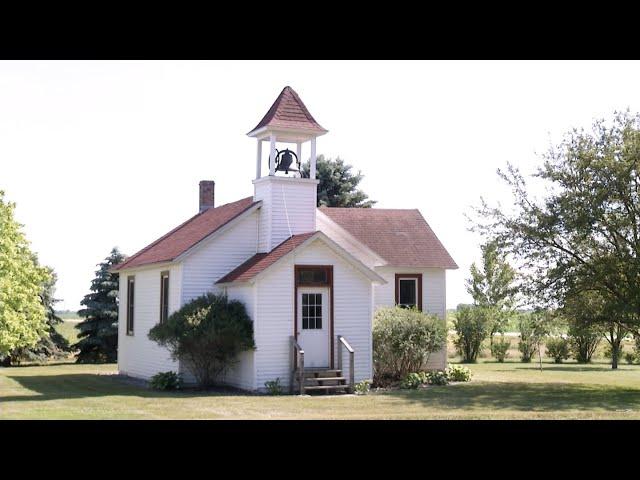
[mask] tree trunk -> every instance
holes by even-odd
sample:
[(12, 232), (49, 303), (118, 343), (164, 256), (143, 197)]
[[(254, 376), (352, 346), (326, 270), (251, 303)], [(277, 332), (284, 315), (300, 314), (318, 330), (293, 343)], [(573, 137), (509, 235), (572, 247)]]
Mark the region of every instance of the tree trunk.
[(615, 341), (612, 345), (612, 359), (611, 368), (613, 369), (617, 369), (618, 367), (618, 359), (620, 348), (620, 341)]

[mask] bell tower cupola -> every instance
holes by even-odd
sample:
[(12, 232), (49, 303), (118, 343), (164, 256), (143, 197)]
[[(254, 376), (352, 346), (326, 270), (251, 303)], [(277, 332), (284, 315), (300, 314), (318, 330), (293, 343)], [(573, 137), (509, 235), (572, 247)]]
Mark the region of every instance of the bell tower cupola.
[[(296, 92), (291, 87), (286, 86), (259, 123), (246, 135), (257, 139), (256, 175), (254, 181), (254, 199), (262, 201), (259, 223), (258, 252), (268, 252), (292, 235), (316, 231), (316, 220), (317, 186), (319, 182), (316, 178), (316, 138), (328, 133), (312, 116)], [(309, 175), (302, 176), (302, 149), (307, 143), (309, 147)], [(267, 161), (267, 168), (263, 168), (263, 156)], [(268, 148), (268, 152), (263, 152), (264, 142)]]

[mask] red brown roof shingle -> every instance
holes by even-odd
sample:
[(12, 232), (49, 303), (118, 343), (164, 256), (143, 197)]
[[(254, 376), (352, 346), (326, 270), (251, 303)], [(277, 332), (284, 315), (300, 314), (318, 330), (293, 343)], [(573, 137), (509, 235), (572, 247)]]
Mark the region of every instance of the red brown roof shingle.
[(281, 258), (289, 253), (298, 247), (318, 232), (308, 232), (308, 233), (293, 235), (276, 247), (269, 253), (258, 253), (253, 256), (217, 281), (216, 283), (243, 282), (248, 281), (272, 265)]
[(326, 133), (328, 131), (320, 126), (310, 113), (296, 92), (291, 87), (286, 86), (263, 118), (250, 133), (267, 126), (285, 128), (289, 129), (304, 130)]
[(320, 207), (320, 211), (326, 215), (362, 243), (386, 260), (390, 266), (403, 267), (427, 267), (451, 269), (458, 269), (457, 265), (449, 254), (418, 210), (365, 208), (350, 208)]
[(115, 271), (161, 262), (171, 261), (226, 224), (253, 206), (257, 202), (253, 202), (253, 197), (248, 197), (243, 199), (201, 212), (196, 215), (116, 266), (111, 269)]

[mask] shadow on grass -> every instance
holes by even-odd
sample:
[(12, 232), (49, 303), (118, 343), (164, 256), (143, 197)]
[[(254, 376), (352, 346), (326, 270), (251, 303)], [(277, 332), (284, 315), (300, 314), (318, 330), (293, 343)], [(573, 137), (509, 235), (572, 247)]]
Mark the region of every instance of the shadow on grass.
[(573, 410), (588, 410), (599, 409), (615, 411), (624, 410), (640, 410), (640, 389), (636, 389), (597, 385), (571, 384), (531, 383), (520, 382), (498, 383), (471, 382), (467, 384), (461, 384), (410, 391), (402, 390), (387, 393), (387, 395), (395, 396), (407, 401), (419, 403), (435, 408), (498, 410), (502, 409), (541, 412)]
[(146, 387), (142, 383), (129, 378), (116, 375), (84, 374), (38, 375), (9, 375), (5, 377), (15, 381), (32, 394), (24, 395), (4, 396), (0, 394), (0, 401), (4, 402), (15, 401), (40, 401), (111, 396), (135, 396), (145, 398), (183, 398), (211, 396), (248, 395), (232, 388), (222, 387), (205, 390), (188, 388), (183, 390), (167, 392), (150, 389)]

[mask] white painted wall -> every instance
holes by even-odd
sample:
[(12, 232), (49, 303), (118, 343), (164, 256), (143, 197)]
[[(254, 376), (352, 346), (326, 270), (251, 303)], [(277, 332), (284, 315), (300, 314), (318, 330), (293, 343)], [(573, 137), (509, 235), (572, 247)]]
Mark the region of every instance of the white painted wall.
[(216, 292), (220, 290), (215, 282), (241, 264), (256, 253), (257, 224), (259, 213), (259, 209), (233, 227), (202, 245), (183, 260), (183, 279), (182, 300), (183, 304), (207, 292)]
[[(258, 389), (264, 388), (264, 381), (280, 378), (282, 385), (289, 386), (291, 363), (290, 337), (294, 331), (294, 264), (309, 264), (334, 265), (334, 334), (344, 336), (355, 350), (355, 382), (372, 378), (371, 339), (372, 305), (372, 292), (370, 280), (337, 255), (320, 240), (316, 240), (268, 270), (256, 283), (258, 312), (255, 335), (258, 348), (255, 353), (256, 383)], [(348, 360), (345, 353), (343, 368), (348, 376)]]
[[(119, 291), (118, 353), (118, 369), (120, 373), (135, 377), (148, 379), (155, 374), (162, 371), (178, 371), (178, 362), (172, 360), (167, 350), (147, 338), (150, 329), (158, 323), (160, 311), (160, 272), (169, 270), (169, 314), (180, 307), (182, 273), (180, 264), (171, 266), (125, 270), (120, 272)], [(126, 319), (128, 276), (135, 275), (134, 302), (134, 335), (126, 335)]]
[[(375, 309), (384, 306), (391, 306), (395, 305), (395, 273), (421, 273), (423, 282), (422, 287), (422, 293), (423, 301), (422, 310), (428, 313), (432, 313), (440, 317), (444, 323), (446, 316), (446, 269), (431, 268), (425, 269), (392, 267), (384, 266), (373, 269), (388, 282), (386, 284), (374, 286), (374, 303)], [(446, 346), (441, 351), (432, 353), (426, 368), (441, 369), (446, 368), (447, 360)]]
[(254, 201), (262, 200), (263, 204), (260, 210), (258, 252), (268, 252), (293, 234), (297, 234), (311, 232), (316, 230), (316, 205), (318, 180), (272, 176), (267, 176), (253, 181), (255, 190)]

